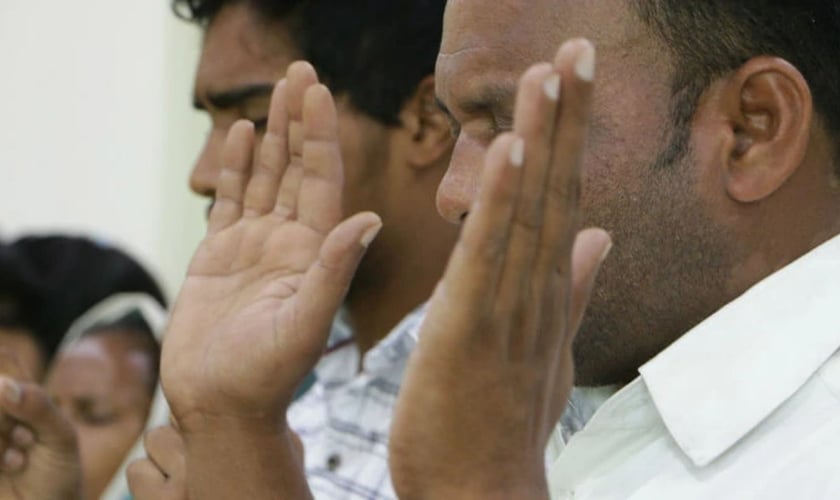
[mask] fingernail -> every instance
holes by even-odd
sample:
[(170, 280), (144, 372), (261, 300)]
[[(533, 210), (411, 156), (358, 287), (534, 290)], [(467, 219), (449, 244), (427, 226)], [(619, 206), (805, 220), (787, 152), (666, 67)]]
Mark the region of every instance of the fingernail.
[(382, 227), (382, 223), (380, 223), (366, 230), (363, 234), (360, 240), (360, 244), (367, 249), (376, 237), (380, 231)]
[(546, 79), (543, 86), (546, 96), (552, 101), (556, 101), (559, 99), (561, 82), (559, 74), (554, 73)]
[(24, 460), (24, 456), (20, 451), (13, 448), (7, 448), (3, 455), (3, 460), (5, 468), (10, 470), (15, 471), (19, 469), (23, 466)]
[(591, 82), (594, 80), (595, 68), (595, 48), (591, 43), (586, 42), (583, 48), (578, 55), (575, 65), (575, 73), (580, 79), (587, 82)]
[(512, 165), (516, 167), (521, 167), (524, 163), (524, 150), (525, 146), (523, 138), (517, 138), (511, 147), (510, 154), (510, 160)]
[(3, 389), (3, 397), (10, 403), (16, 405), (20, 403), (22, 394), (20, 387), (16, 382), (7, 378), (2, 379)]
[(14, 428), (12, 435), (12, 440), (14, 444), (18, 446), (23, 448), (27, 448), (31, 446), (35, 441), (35, 437), (31, 430), (20, 425), (19, 425)]
[(605, 248), (600, 259), (599, 264), (601, 264), (606, 260), (610, 253), (613, 247), (613, 245), (612, 241), (610, 241)]

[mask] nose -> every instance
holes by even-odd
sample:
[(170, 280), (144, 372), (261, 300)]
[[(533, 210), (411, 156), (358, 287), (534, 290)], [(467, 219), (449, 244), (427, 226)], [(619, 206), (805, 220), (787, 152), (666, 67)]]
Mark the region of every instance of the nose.
[(190, 189), (195, 193), (201, 196), (212, 198), (215, 194), (219, 174), (221, 170), (222, 161), (221, 158), (225, 135), (223, 130), (213, 130), (208, 137), (202, 150), (194, 165), (190, 175), (189, 182)]
[(437, 192), (436, 203), (438, 211), (443, 218), (452, 223), (461, 223), (465, 218), (478, 191), (485, 150), (483, 145), (461, 137), (456, 143), (451, 158), (449, 167), (441, 182)]

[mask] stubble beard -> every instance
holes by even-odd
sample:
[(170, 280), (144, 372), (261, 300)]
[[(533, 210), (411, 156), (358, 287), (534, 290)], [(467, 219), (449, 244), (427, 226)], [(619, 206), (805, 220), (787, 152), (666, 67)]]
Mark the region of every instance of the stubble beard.
[(656, 161), (644, 171), (648, 178), (635, 194), (621, 193), (608, 202), (591, 208), (586, 215), (588, 226), (604, 227), (613, 234), (614, 246), (597, 279), (590, 303), (574, 345), (577, 386), (592, 386), (625, 384), (635, 378), (639, 367), (726, 303), (726, 283), (736, 257), (733, 241), (713, 218), (695, 190), (693, 156), (687, 151), (680, 162), (660, 167)]

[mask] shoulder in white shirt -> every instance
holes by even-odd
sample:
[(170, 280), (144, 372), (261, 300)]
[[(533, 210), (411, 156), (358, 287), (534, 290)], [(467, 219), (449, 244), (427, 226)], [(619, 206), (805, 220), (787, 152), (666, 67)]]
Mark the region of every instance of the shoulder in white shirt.
[(582, 431), (574, 436), (550, 468), (549, 480), (554, 498), (603, 499), (840, 499), (840, 280), (840, 237), (836, 237), (763, 281), (696, 327), (640, 369), (642, 375), (606, 402)]

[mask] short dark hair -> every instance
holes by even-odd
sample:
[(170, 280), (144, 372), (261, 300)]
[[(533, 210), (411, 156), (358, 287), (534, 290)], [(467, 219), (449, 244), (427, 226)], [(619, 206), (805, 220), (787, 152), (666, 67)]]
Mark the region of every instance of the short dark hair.
[(52, 360), (62, 340), (74, 321), (100, 302), (113, 295), (121, 293), (142, 293), (151, 297), (162, 306), (166, 307), (166, 300), (160, 287), (152, 276), (143, 266), (122, 250), (101, 244), (83, 237), (50, 235), (23, 237), (11, 243), (0, 244), (0, 325), (18, 327), (29, 331), (39, 346), (47, 364)]
[(173, 9), (179, 17), (207, 26), (224, 6), (240, 3), (247, 4), (267, 22), (286, 23), (302, 55), (316, 67), (322, 80), (335, 94), (346, 94), (357, 110), (387, 125), (399, 125), (399, 112), (423, 79), (433, 73), (442, 34), (442, 21), (446, 0), (173, 0)]
[(833, 0), (630, 0), (641, 17), (667, 45), (675, 58), (675, 75), (671, 86), (675, 97), (672, 110), (677, 130), (677, 141), (672, 146), (672, 155), (687, 148), (688, 135), (687, 130), (701, 95), (715, 79), (737, 69), (751, 58), (762, 55), (771, 55), (783, 58), (798, 68), (811, 88), (817, 113), (832, 136), (840, 138), (840, 29), (840, 2)]

